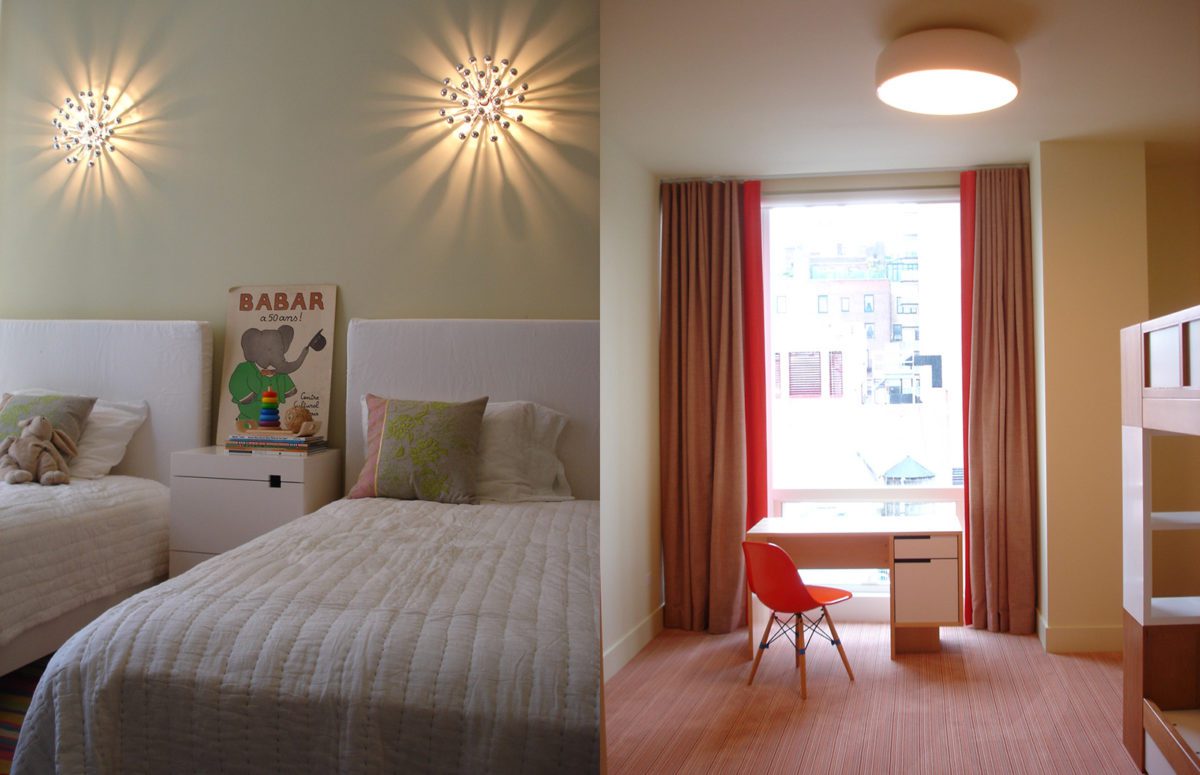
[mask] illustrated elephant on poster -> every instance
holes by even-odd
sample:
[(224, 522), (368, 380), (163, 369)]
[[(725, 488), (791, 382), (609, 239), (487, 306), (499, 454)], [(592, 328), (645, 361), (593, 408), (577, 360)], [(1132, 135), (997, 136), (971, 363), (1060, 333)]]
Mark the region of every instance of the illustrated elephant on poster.
[(278, 393), (280, 406), (296, 394), (298, 389), (291, 375), (301, 368), (310, 351), (322, 351), (328, 342), (319, 330), (293, 360), (286, 357), (296, 333), (291, 325), (282, 325), (275, 329), (248, 328), (240, 338), (244, 361), (235, 367), (230, 377), (229, 388), (232, 401), (238, 406), (238, 420), (256, 420), (260, 414), (262, 392), (269, 388)]

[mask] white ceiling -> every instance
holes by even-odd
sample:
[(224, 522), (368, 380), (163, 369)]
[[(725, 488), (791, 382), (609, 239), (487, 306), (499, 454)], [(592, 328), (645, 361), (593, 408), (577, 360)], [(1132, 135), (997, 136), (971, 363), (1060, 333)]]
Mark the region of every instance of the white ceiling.
[[(1200, 161), (1200, 0), (615, 0), (602, 0), (602, 126), (649, 169), (662, 176), (767, 176), (906, 169), (935, 169), (1030, 160), (1039, 141), (1059, 139), (1146, 140), (1150, 162)], [(874, 61), (886, 43), (904, 33), (940, 26), (962, 26), (996, 34), (1015, 45), (1022, 67), (1021, 93), (1009, 106), (976, 116), (940, 117), (911, 115), (885, 106), (874, 95)]]

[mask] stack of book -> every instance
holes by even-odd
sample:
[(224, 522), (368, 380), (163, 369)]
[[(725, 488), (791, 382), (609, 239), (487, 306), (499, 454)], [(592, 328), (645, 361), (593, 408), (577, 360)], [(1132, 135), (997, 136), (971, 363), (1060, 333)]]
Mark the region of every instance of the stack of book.
[(304, 456), (325, 450), (327, 444), (324, 436), (299, 436), (287, 431), (260, 429), (242, 432), (229, 436), (224, 446), (226, 453), (238, 454)]

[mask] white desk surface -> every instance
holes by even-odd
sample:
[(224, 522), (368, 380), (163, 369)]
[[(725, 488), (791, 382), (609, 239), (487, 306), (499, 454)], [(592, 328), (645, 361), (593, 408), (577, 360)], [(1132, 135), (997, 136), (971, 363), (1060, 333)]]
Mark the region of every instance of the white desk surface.
[(860, 515), (835, 518), (813, 515), (763, 518), (746, 533), (748, 538), (771, 535), (859, 535), (870, 534), (899, 535), (945, 533), (960, 533), (962, 528), (956, 516), (952, 513), (943, 512), (917, 515)]

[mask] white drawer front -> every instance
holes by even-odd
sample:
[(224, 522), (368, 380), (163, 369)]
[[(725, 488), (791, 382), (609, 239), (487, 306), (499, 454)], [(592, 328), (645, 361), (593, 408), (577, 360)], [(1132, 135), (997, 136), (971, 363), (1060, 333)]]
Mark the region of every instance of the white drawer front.
[(956, 535), (938, 535), (933, 536), (907, 537), (898, 535), (894, 540), (894, 557), (898, 559), (933, 559), (937, 558), (958, 559), (958, 540)]
[(957, 624), (959, 620), (959, 608), (958, 561), (954, 559), (933, 559), (919, 562), (899, 562), (894, 565), (893, 578), (893, 604), (895, 612), (895, 622), (899, 624)]
[(304, 514), (304, 484), (283, 482), (281, 486), (273, 488), (262, 481), (173, 477), (171, 489), (170, 549), (214, 554), (226, 551), (299, 517)]

